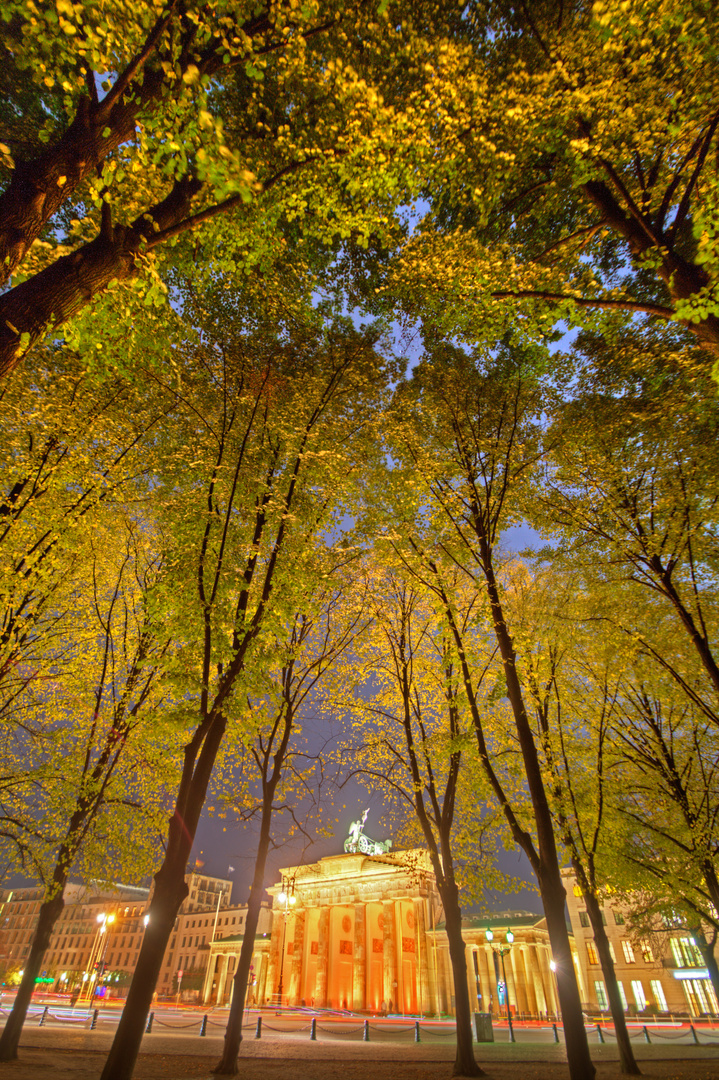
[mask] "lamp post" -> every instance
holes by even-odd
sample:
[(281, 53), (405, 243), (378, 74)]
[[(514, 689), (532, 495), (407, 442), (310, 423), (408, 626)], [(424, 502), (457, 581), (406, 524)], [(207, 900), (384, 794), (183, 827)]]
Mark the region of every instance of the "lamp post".
[(98, 929), (98, 939), (95, 965), (95, 969), (91, 978), (90, 991), (90, 1006), (91, 1006), (97, 991), (99, 982), (104, 972), (104, 968), (105, 958), (107, 951), (109, 928), (115, 921), (115, 915), (111, 913), (100, 913), (97, 915)]
[[(516, 1042), (512, 1023), (505, 963), (504, 957), (510, 952), (514, 939), (514, 933), (508, 928), (506, 935), (506, 947), (492, 944), (494, 938), (494, 934), (491, 928), (487, 928), (485, 935), (487, 940), (491, 947), (494, 954), (500, 957), (507, 1013), (509, 1040), (512, 1043)], [(498, 996), (502, 997), (500, 993), (499, 979), (497, 983)], [(495, 957), (495, 972), (497, 973), (497, 966)]]
[(291, 908), (296, 902), (296, 898), (294, 895), (295, 881), (293, 877), (287, 884), (283, 881), (283, 888), (277, 897), (278, 902), (283, 906), (283, 927), (281, 951), (280, 974), (278, 988), (278, 1006), (282, 1006), (285, 945), (287, 921)]

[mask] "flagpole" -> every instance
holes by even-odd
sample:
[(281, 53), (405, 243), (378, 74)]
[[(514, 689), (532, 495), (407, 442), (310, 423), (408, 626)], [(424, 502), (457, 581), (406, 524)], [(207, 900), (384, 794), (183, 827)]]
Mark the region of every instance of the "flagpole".
[(219, 892), (217, 906), (216, 910), (212, 936), (212, 942), (214, 942), (215, 938), (220, 906), (221, 901), (222, 897), (222, 891)]

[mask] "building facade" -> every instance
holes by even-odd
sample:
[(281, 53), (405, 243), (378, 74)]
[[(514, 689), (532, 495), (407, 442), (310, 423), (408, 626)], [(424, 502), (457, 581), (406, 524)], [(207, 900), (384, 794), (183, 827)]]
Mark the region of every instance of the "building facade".
[[(57, 990), (82, 990), (92, 983), (98, 981), (97, 993), (123, 996), (126, 992), (136, 965), (149, 911), (150, 889), (121, 885), (101, 889), (69, 883), (64, 892), (65, 905), (54, 930), (44, 962), (42, 980)], [(241, 908), (229, 913), (232, 884), (229, 880), (211, 877), (192, 870), (186, 876), (189, 892), (182, 905), (164, 957), (157, 993), (164, 996), (178, 991), (178, 970), (184, 972), (179, 981), (196, 972), (203, 976), (209, 954), (209, 942), (214, 933), (229, 929), (243, 916)], [(6, 980), (18, 978), (29, 951), (43, 897), (43, 888), (32, 887), (3, 891), (0, 895), (0, 967)], [(97, 964), (103, 965), (98, 979)]]
[[(690, 934), (680, 929), (664, 928), (650, 940), (638, 940), (629, 934), (627, 923), (628, 908), (607, 896), (602, 906), (603, 917), (625, 1011), (632, 1014), (647, 1015), (664, 1013), (691, 1016), (718, 1015), (717, 999), (699, 950)], [(606, 987), (581, 889), (570, 871), (564, 871), (568, 909), (582, 975), (585, 1008), (589, 1013), (608, 1011)]]
[[(427, 853), (416, 851), (367, 855), (356, 850), (281, 870), (282, 880), (268, 890), (272, 898), (271, 936), (268, 947), (256, 941), (254, 999), (261, 1005), (301, 1006), (373, 1013), (396, 1012), (411, 1015), (452, 1015), (455, 1010), (454, 984), (441, 902)], [(463, 929), (466, 947), (468, 985), (472, 1007), (498, 1015), (506, 1012), (507, 1002), (513, 1014), (554, 1017), (559, 1009), (545, 920), (529, 913), (509, 913), (498, 920), (466, 919)], [(226, 977), (214, 978), (215, 991), (206, 983), (204, 1000), (222, 1003), (229, 999), (229, 978), (241, 944), (224, 943)], [(503, 944), (506, 982), (495, 965), (496, 948)], [(487, 941), (487, 928), (493, 928), (496, 942)], [(506, 940), (508, 929), (515, 937), (510, 948)], [(213, 942), (212, 953), (220, 952)]]

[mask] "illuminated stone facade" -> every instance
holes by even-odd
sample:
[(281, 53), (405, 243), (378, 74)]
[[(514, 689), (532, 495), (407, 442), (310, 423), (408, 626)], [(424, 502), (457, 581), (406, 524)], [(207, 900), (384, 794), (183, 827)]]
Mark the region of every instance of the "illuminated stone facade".
[[(273, 919), (267, 967), (258, 1003), (338, 1009), (369, 1013), (388, 1011), (412, 1015), (454, 1014), (454, 987), (440, 899), (427, 853), (405, 851), (374, 856), (352, 853), (327, 857), (312, 865), (284, 868), (281, 881), (268, 890), (273, 899)], [(544, 919), (528, 913), (514, 913), (490, 921), (498, 941), (511, 925), (516, 940), (505, 957), (509, 1005), (514, 1014), (553, 1016), (557, 1014), (556, 986)], [(492, 950), (484, 935), (488, 922), (469, 916), (463, 928), (467, 954), (467, 974), (471, 1008), (496, 1014), (506, 1011), (506, 997), (498, 991)]]

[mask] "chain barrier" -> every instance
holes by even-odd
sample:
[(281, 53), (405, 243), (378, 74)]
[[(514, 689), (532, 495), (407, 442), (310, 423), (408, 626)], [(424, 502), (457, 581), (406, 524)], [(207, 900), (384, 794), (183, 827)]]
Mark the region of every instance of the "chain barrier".
[(716, 1032), (703, 1029), (699, 1029), (701, 1034), (706, 1037), (710, 1039), (719, 1039), (719, 1033), (714, 1033)]
[(53, 1013), (48, 1013), (48, 1018), (60, 1023), (68, 1023), (85, 1024), (89, 1018), (87, 1015), (83, 1016), (63, 1016)]
[(154, 1023), (172, 1029), (186, 1029), (195, 1026), (202, 1023), (198, 1020), (194, 1020), (189, 1023), (183, 1024), (163, 1021), (156, 1018), (155, 1019)]
[(282, 1033), (294, 1033), (309, 1029), (311, 1026), (306, 1024), (299, 1027), (284, 1028), (278, 1028), (272, 1027), (268, 1024), (264, 1023), (263, 1026), (266, 1030)]
[(658, 1030), (653, 1028), (651, 1034), (655, 1037), (673, 1040), (681, 1039), (686, 1037), (688, 1033), (683, 1031), (673, 1032), (672, 1033)]
[(364, 1024), (358, 1027), (354, 1027), (350, 1029), (343, 1029), (327, 1028), (317, 1024), (318, 1029), (328, 1034), (345, 1035), (353, 1035), (364, 1031)]

